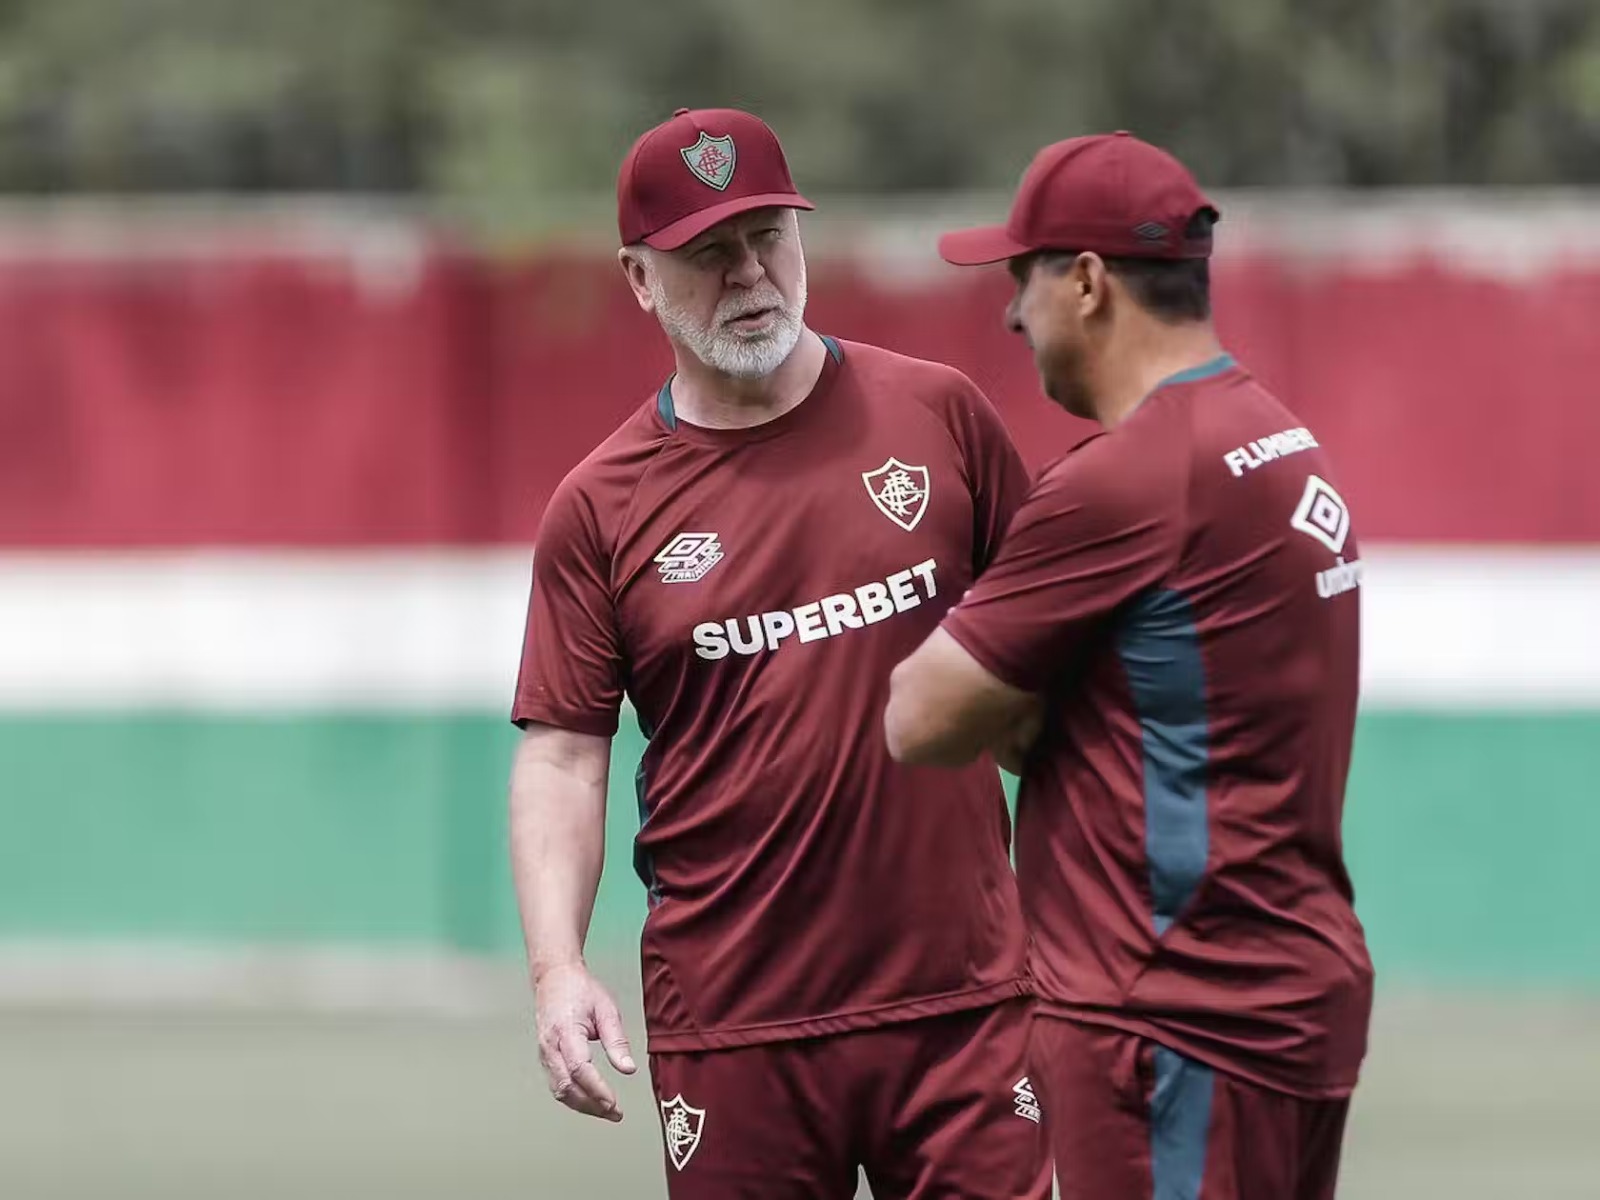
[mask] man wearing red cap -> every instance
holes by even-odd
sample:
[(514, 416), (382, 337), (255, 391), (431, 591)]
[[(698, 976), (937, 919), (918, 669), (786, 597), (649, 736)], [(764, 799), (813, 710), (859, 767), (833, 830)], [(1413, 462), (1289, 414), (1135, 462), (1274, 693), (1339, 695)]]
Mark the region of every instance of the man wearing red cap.
[(894, 764), (878, 730), (891, 667), (920, 642), (990, 560), (1028, 481), (998, 416), (971, 382), (953, 369), (814, 334), (804, 324), (806, 280), (796, 209), (804, 209), (775, 136), (758, 118), (732, 110), (681, 111), (636, 142), (618, 177), (620, 263), (641, 307), (657, 317), (673, 348), (677, 373), (556, 489), (541, 524), (514, 720), (525, 729), (512, 780), (512, 850), (537, 1002), (542, 1056), (557, 1098), (579, 1112), (620, 1120), (615, 1095), (589, 1056), (592, 1038), (623, 1073), (634, 1067), (613, 999), (585, 968), (581, 947), (600, 876), (609, 749), (625, 691), (650, 741), (638, 771), (636, 866), (650, 896), (641, 955), (651, 1074), (664, 1135), (669, 1189), (675, 1197), (852, 1197), (863, 1168), (877, 1197), (1048, 1197), (1048, 1149), (1027, 1064), (1026, 936), (1010, 864), (1004, 797), (992, 762), (949, 773)]
[(1033, 936), (1032, 966), (1041, 1006), (1034, 1053), (1063, 1197), (1121, 1200), (1332, 1200), (1348, 1102), (1365, 1050), (1373, 976), (1342, 855), (1341, 817), (1357, 699), (1360, 564), (1348, 514), (1316, 438), (1219, 346), (1210, 322), (1208, 260), (1217, 212), (1175, 158), (1125, 134), (1070, 139), (1041, 151), (1024, 178), (1006, 226), (947, 235), (940, 253), (958, 265), (1008, 260), (1017, 286), (1006, 320), (1028, 339), (1048, 396), (1104, 429), (1041, 475), (1010, 528), (998, 557), (924, 645), (895, 671), (885, 734), (899, 761), (961, 765), (989, 748), (1022, 756), (1017, 869)]

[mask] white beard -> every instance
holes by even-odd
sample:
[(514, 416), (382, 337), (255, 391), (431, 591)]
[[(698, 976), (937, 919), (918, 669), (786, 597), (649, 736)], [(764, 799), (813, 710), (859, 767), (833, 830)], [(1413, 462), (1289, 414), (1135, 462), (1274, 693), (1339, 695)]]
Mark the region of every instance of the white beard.
[[(768, 281), (752, 291), (724, 301), (718, 308), (709, 327), (702, 326), (668, 300), (656, 272), (649, 272), (649, 285), (654, 309), (661, 326), (671, 339), (687, 347), (702, 363), (726, 375), (745, 379), (765, 377), (776, 371), (796, 348), (804, 329), (804, 313), (807, 297), (806, 275), (802, 264), (793, 305), (787, 304), (778, 289)], [(744, 332), (724, 326), (724, 322), (760, 308), (776, 309), (771, 327), (757, 332)]]

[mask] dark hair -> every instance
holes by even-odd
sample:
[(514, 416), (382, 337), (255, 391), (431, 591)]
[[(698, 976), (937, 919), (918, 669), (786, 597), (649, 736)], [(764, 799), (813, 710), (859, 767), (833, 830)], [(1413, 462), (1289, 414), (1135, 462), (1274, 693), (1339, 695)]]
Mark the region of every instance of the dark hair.
[[(1209, 258), (1159, 259), (1124, 257), (1105, 257), (1108, 270), (1122, 279), (1138, 304), (1153, 315), (1166, 322), (1202, 321), (1210, 317)], [(1213, 209), (1201, 209), (1195, 213), (1185, 231), (1185, 240), (1207, 240), (1215, 220)]]
[[(1165, 322), (1203, 321), (1210, 316), (1209, 262), (1207, 258), (1181, 259), (1160, 259), (1101, 255), (1108, 271), (1119, 277), (1142, 308)], [(1068, 270), (1081, 252), (1062, 250), (1044, 250), (1027, 260), (1017, 259), (1015, 263), (1037, 260), (1054, 273)], [(1213, 209), (1202, 209), (1196, 213), (1185, 230), (1186, 239), (1198, 240), (1208, 238), (1216, 219)]]

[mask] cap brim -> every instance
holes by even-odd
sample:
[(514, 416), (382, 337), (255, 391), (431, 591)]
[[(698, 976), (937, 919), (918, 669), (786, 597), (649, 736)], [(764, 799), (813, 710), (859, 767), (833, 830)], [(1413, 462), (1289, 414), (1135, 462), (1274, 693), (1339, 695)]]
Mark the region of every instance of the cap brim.
[(967, 266), (990, 264), (1033, 252), (1037, 248), (1021, 243), (1011, 236), (1003, 226), (990, 226), (952, 232), (941, 236), (938, 243), (939, 254), (946, 261), (954, 265)]
[(679, 248), (720, 222), (743, 212), (766, 207), (783, 207), (808, 210), (813, 210), (815, 206), (799, 194), (790, 192), (753, 194), (730, 199), (682, 218), (645, 237), (643, 241), (652, 248), (667, 251)]

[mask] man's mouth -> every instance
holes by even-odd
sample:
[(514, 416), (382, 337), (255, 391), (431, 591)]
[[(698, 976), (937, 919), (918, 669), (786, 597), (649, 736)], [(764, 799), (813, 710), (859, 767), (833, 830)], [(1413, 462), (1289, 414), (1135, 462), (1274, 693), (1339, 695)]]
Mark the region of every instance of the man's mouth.
[(778, 311), (776, 307), (770, 306), (751, 310), (729, 319), (724, 324), (735, 330), (750, 332), (761, 330), (770, 324), (775, 318)]

